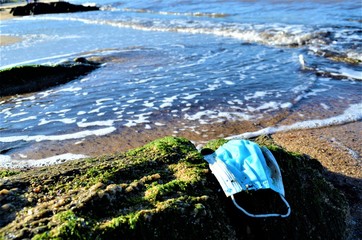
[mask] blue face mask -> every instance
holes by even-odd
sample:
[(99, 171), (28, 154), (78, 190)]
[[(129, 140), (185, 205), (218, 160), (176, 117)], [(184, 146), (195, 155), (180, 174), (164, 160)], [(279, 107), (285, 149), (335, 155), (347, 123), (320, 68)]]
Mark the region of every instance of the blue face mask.
[[(220, 184), (227, 197), (231, 197), (235, 206), (249, 216), (254, 217), (287, 217), (290, 213), (290, 206), (284, 197), (285, 193), (280, 170), (278, 165), (272, 153), (265, 147), (260, 148), (259, 145), (253, 142), (245, 140), (231, 140), (220, 147), (214, 152), (203, 149), (201, 153), (203, 154), (205, 159), (209, 164), (210, 168)], [(288, 208), (288, 212), (285, 214), (276, 214), (272, 213), (262, 214), (251, 214), (237, 204), (234, 197), (234, 194), (248, 190), (259, 190), (262, 189), (271, 189), (278, 193)]]

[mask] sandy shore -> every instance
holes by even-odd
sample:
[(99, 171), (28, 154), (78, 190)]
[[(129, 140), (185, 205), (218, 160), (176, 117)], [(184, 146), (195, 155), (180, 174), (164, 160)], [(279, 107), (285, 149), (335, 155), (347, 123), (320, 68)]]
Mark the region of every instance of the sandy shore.
[(25, 0), (24, 2), (7, 3), (3, 4), (0, 5), (0, 19), (1, 21), (9, 19), (14, 18), (14, 17), (10, 12), (12, 8), (20, 6), (25, 6), (26, 4)]
[(0, 6), (0, 21), (1, 21), (5, 20), (10, 19), (15, 17), (10, 13), (11, 8), (8, 7), (6, 8), (2, 6), (1, 8)]
[[(20, 6), (24, 6), (26, 5), (26, 1), (23, 2), (7, 3), (0, 5), (0, 20), (1, 22), (15, 18), (10, 12), (12, 8)], [(23, 38), (19, 37), (4, 35), (0, 34), (0, 46), (8, 45), (16, 43), (22, 40), (22, 39)], [(41, 2), (53, 2), (55, 1), (48, 0), (44, 0)]]
[(350, 239), (362, 239), (362, 151), (362, 121), (348, 124), (318, 129), (314, 129), (281, 133), (277, 133), (272, 136), (276, 143), (281, 146), (290, 151), (306, 154), (318, 160), (326, 170), (326, 176), (332, 182), (334, 186), (341, 190), (346, 196), (351, 208), (350, 210), (351, 216), (350, 227), (350, 231), (352, 235)]
[(4, 35), (0, 35), (0, 46), (3, 46), (13, 44), (18, 42), (22, 40), (22, 38), (18, 37)]
[[(10, 4), (5, 4), (0, 6), (0, 20), (1, 22), (14, 18), (14, 17), (10, 12), (11, 8), (18, 6), (22, 6), (26, 4), (27, 3), (12, 3)], [(22, 38), (20, 37), (11, 36), (3, 35), (0, 34), (0, 46), (8, 45), (16, 43), (22, 40)]]

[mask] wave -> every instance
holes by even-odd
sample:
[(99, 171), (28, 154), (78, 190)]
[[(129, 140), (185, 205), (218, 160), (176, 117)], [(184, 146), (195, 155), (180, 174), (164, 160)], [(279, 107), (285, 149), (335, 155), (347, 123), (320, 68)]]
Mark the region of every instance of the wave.
[(23, 141), (27, 142), (36, 141), (34, 142), (49, 141), (57, 141), (68, 140), (84, 138), (90, 136), (101, 136), (109, 134), (115, 131), (117, 129), (116, 128), (112, 126), (113, 127), (102, 128), (104, 129), (90, 130), (86, 130), (74, 133), (58, 135), (34, 135), (30, 136), (26, 135), (11, 136), (7, 137), (0, 137), (0, 142), (8, 143), (13, 142)]
[(342, 79), (357, 80), (361, 81), (362, 79), (362, 73), (353, 69), (345, 67), (342, 66), (337, 68), (333, 68), (328, 65), (327, 67), (323, 66), (321, 67), (307, 64), (304, 59), (304, 58), (303, 54), (299, 55), (299, 60), (303, 71), (309, 71), (319, 76), (325, 77), (333, 79)]
[(42, 159), (29, 159), (23, 160), (25, 159), (17, 160), (13, 159), (9, 156), (4, 155), (0, 155), (0, 168), (15, 169), (27, 168), (42, 167), (47, 166), (64, 163), (64, 162), (83, 158), (87, 158), (88, 156), (80, 154), (79, 154), (65, 153), (67, 154), (63, 154), (46, 158)]
[(262, 135), (267, 135), (274, 134), (280, 132), (285, 132), (295, 130), (311, 129), (316, 128), (321, 128), (330, 126), (341, 125), (353, 122), (362, 120), (362, 102), (357, 104), (353, 104), (340, 115), (324, 119), (309, 120), (293, 123), (295, 124), (278, 126), (269, 127), (253, 132), (247, 132), (239, 135), (235, 135), (225, 138), (229, 140), (232, 139), (243, 139), (256, 137)]
[(129, 18), (116, 20), (100, 19), (79, 18), (75, 17), (58, 17), (47, 16), (43, 17), (37, 17), (37, 19), (67, 21), (78, 21), (87, 24), (107, 25), (122, 28), (127, 28), (144, 31), (173, 32), (192, 34), (204, 34), (237, 39), (247, 42), (259, 43), (267, 45), (294, 47), (309, 45), (327, 44), (331, 40), (327, 37), (331, 34), (326, 30), (317, 30), (300, 25), (272, 24), (257, 24), (217, 22), (207, 21), (202, 21), (179, 19), (164, 19), (138, 18)]
[(197, 12), (182, 12), (162, 11), (155, 11), (147, 9), (139, 8), (124, 8), (121, 10), (127, 12), (144, 13), (148, 13), (160, 15), (165, 15), (184, 16), (202, 17), (217, 18), (224, 18), (232, 15), (229, 14), (223, 13), (217, 13)]
[[(239, 135), (235, 135), (224, 138), (228, 140), (235, 139), (244, 139), (253, 138), (262, 135), (267, 135), (274, 134), (280, 132), (285, 132), (295, 130), (309, 129), (340, 125), (348, 123), (362, 120), (362, 102), (357, 104), (353, 104), (340, 115), (324, 119), (319, 119), (303, 121), (299, 122), (289, 125), (285, 125), (269, 127), (253, 132), (249, 132), (243, 133)], [(88, 157), (87, 156), (80, 154), (65, 153), (67, 154), (63, 154), (42, 159), (26, 159), (16, 160), (7, 155), (0, 155), (0, 168), (23, 168), (40, 167), (63, 163), (66, 161), (74, 160), (84, 158)], [(59, 137), (51, 136), (47, 137), (49, 138), (43, 140), (53, 139), (53, 141), (55, 137), (59, 141)], [(355, 155), (355, 154), (351, 149), (351, 154)], [(33, 140), (35, 139), (29, 138), (27, 140)], [(14, 138), (11, 140), (20, 140)]]
[(337, 62), (342, 62), (350, 64), (357, 65), (362, 63), (362, 53), (357, 50), (347, 49), (349, 50), (343, 50), (346, 52), (339, 52), (335, 50), (318, 48), (310, 48), (311, 51), (315, 54), (334, 61)]
[[(122, 28), (129, 28), (143, 31), (176, 32), (190, 34), (204, 34), (237, 39), (246, 42), (253, 43), (257, 43), (270, 46), (287, 47), (307, 47), (317, 55), (325, 57), (334, 61), (352, 64), (362, 64), (362, 59), (361, 48), (360, 27), (349, 24), (350, 20), (344, 25), (318, 25), (296, 24), (266, 22), (264, 23), (244, 23), (242, 19), (236, 20), (238, 14), (218, 12), (178, 11), (170, 11), (154, 10), (147, 8), (139, 8), (112, 6), (104, 6), (102, 11), (88, 15), (73, 15), (77, 17), (68, 17), (68, 15), (27, 17), (16, 21), (27, 21), (43, 19), (46, 20), (77, 21), (89, 24), (107, 25)], [(46, 36), (41, 38), (34, 38), (34, 40), (46, 38)], [(55, 37), (59, 38), (64, 37), (60, 35)], [(77, 36), (69, 36), (74, 38)]]

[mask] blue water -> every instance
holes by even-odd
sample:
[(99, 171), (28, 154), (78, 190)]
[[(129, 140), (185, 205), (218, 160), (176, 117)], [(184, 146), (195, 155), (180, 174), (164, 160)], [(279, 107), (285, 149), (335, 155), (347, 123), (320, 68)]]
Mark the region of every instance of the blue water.
[[(101, 7), (101, 11), (79, 13), (39, 15), (5, 20), (0, 23), (1, 35), (22, 37), (22, 41), (11, 45), (1, 46), (1, 68), (34, 63), (55, 64), (78, 57), (96, 58), (104, 63), (101, 68), (77, 80), (45, 91), (9, 97), (0, 99), (0, 151), (10, 155), (20, 146), (30, 146), (37, 142), (63, 141), (116, 133), (121, 135), (127, 129), (143, 129), (152, 132), (163, 126), (177, 136), (186, 131), (194, 132), (195, 137), (200, 134), (200, 128), (212, 129), (215, 124), (246, 121), (256, 123), (283, 115), (291, 116), (289, 123), (301, 122), (313, 119), (321, 120), (343, 115), (336, 125), (360, 119), (362, 96), (362, 41), (361, 18), (362, 6), (360, 0), (336, 1), (203, 1), (199, 0), (181, 1), (99, 1), (91, 2)], [(313, 70), (303, 70), (299, 61), (299, 55), (303, 55), (307, 66)], [(85, 4), (90, 2), (79, 0), (71, 3)], [(344, 114), (348, 108), (348, 115)]]

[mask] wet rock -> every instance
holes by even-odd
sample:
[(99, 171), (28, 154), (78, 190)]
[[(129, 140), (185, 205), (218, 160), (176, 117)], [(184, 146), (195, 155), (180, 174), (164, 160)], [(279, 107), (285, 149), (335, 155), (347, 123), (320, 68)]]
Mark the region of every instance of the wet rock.
[[(287, 152), (264, 139), (257, 139), (258, 143), (267, 146), (273, 153), (281, 167), (287, 199), (292, 209), (291, 217), (285, 218), (253, 219), (246, 216), (236, 209), (229, 198), (226, 198), (217, 181), (210, 171), (208, 165), (191, 142), (184, 138), (165, 137), (139, 148), (121, 154), (68, 162), (55, 166), (26, 170), (20, 173), (0, 180), (0, 189), (5, 189), (3, 195), (8, 196), (11, 189), (16, 189), (17, 197), (8, 202), (7, 197), (1, 201), (1, 205), (12, 204), (17, 214), (7, 219), (4, 214), (0, 214), (0, 239), (12, 239), (16, 236), (22, 238), (49, 239), (57, 238), (62, 239), (117, 239), (121, 236), (126, 239), (344, 239), (347, 231), (348, 206), (343, 195), (332, 186), (323, 176), (324, 169), (317, 161), (306, 156)], [(284, 205), (268, 192), (249, 192), (235, 197), (251, 210), (283, 212)], [(210, 142), (207, 148), (215, 149), (226, 140)], [(35, 186), (42, 186), (40, 191), (34, 191)], [(20, 200), (29, 198), (34, 200), (27, 202)]]
[(33, 65), (21, 66), (0, 70), (0, 97), (32, 92), (43, 90), (55, 86), (69, 82), (83, 75), (85, 75), (99, 67), (98, 63), (91, 62), (87, 61), (87, 62), (73, 62), (53, 66), (43, 65)]
[(10, 203), (8, 203), (3, 205), (2, 204), (1, 209), (6, 212), (10, 212), (14, 209), (16, 208)]
[(15, 16), (37, 15), (38, 14), (60, 13), (78, 12), (87, 11), (92, 11), (99, 10), (99, 7), (93, 6), (89, 6), (77, 5), (66, 2), (60, 1), (59, 2), (41, 3), (43, 2), (28, 3), (28, 4), (24, 6), (20, 6), (12, 8), (10, 12), (11, 13)]

